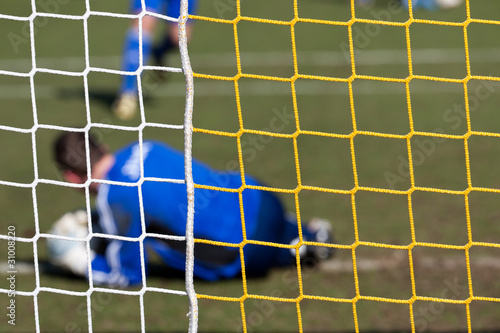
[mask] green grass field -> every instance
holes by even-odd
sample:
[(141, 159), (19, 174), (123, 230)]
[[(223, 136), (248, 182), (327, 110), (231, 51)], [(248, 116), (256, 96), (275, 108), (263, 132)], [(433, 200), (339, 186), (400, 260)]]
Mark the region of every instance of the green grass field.
[[(291, 135), (298, 130), (334, 134), (338, 137), (304, 134), (296, 137), (301, 184), (349, 192), (357, 184), (367, 189), (356, 191), (354, 213), (350, 194), (303, 190), (298, 195), (302, 221), (318, 215), (329, 219), (341, 246), (334, 260), (318, 268), (302, 268), (303, 294), (320, 297), (300, 301), (300, 320), (296, 303), (249, 298), (243, 302), (248, 332), (299, 332), (299, 320), (304, 332), (344, 332), (359, 331), (412, 331), (408, 300), (419, 295), (413, 304), (414, 331), (467, 331), (469, 318), (472, 330), (500, 330), (500, 282), (498, 206), (500, 138), (487, 133), (500, 133), (500, 81), (480, 80), (479, 76), (500, 77), (499, 25), (475, 21), (466, 25), (470, 72), (467, 67), (463, 26), (426, 24), (422, 22), (410, 25), (413, 75), (461, 80), (476, 75), (467, 83), (470, 114), (466, 114), (463, 83), (416, 79), (410, 81), (411, 115), (408, 107), (405, 83), (357, 79), (353, 80), (351, 101), (348, 83), (300, 78), (295, 81), (296, 102), (289, 82), (244, 78), (238, 80), (243, 128)], [(110, 110), (121, 77), (92, 70), (88, 75), (88, 106), (86, 100), (84, 77), (55, 74), (40, 70), (31, 77), (0, 75), (0, 150), (0, 234), (6, 235), (10, 226), (16, 226), (16, 236), (30, 238), (36, 235), (35, 219), (39, 221), (39, 232), (45, 233), (61, 214), (86, 205), (84, 196), (72, 189), (42, 182), (28, 186), (39, 179), (62, 180), (51, 156), (51, 143), (57, 132), (44, 125), (82, 127), (88, 122), (129, 127), (126, 131), (95, 128), (95, 134), (113, 150), (141, 137), (163, 140), (182, 150), (183, 130), (143, 126), (139, 116), (125, 123), (114, 118)], [(35, 50), (30, 49), (29, 23), (0, 17), (0, 71), (31, 73), (33, 53), (38, 67), (80, 73), (86, 68), (83, 21), (39, 16), (34, 20)], [(11, 298), (0, 292), (0, 332), (33, 332), (38, 325), (41, 332), (88, 332), (87, 297), (40, 291), (36, 299), (40, 322), (35, 322), (33, 296), (16, 295), (16, 326), (7, 324), (6, 308)], [(294, 26), (298, 73), (344, 79), (353, 76), (347, 26), (300, 22)], [(356, 22), (352, 26), (356, 75), (403, 79), (410, 75), (405, 27)], [(289, 78), (295, 75), (290, 26), (241, 20), (236, 26), (243, 73)], [(241, 136), (244, 170), (278, 189), (292, 190), (298, 186), (293, 141), (290, 137), (260, 136), (246, 133)], [(233, 24), (196, 20), (189, 52), (194, 73), (230, 77), (238, 74)], [(240, 128), (234, 82), (195, 78), (194, 128), (236, 133)], [(199, 298), (199, 332), (241, 332), (241, 303), (224, 301), (220, 297), (240, 297), (245, 294), (241, 279), (212, 283), (194, 281), (197, 294), (220, 298)], [(154, 73), (146, 72), (143, 77), (145, 123), (183, 125), (185, 94), (183, 74), (169, 74), (167, 83), (157, 84)], [(136, 332), (141, 330), (140, 296), (97, 292), (90, 294), (93, 332)], [(119, 70), (122, 40), (130, 22), (126, 19), (94, 15), (88, 18), (89, 66)], [(148, 332), (188, 331), (188, 298), (149, 290), (144, 296), (145, 327)], [(16, 291), (33, 292), (37, 286), (87, 292), (88, 282), (59, 273), (48, 266), (44, 239), (36, 241), (41, 273), (38, 280), (32, 271), (16, 274)], [(237, 138), (195, 132), (193, 138), (193, 156), (222, 170), (238, 158)], [(301, 295), (296, 268), (274, 270), (268, 277), (247, 280), (248, 294), (295, 299)], [(348, 1), (298, 0), (298, 17), (347, 22), (352, 18)], [(294, 19), (293, 0), (241, 0), (242, 16), (287, 21)], [(356, 7), (356, 18), (407, 22), (408, 13), (390, 1), (378, 0), (373, 7)], [(236, 17), (235, 0), (201, 0), (198, 15), (230, 20)], [(38, 11), (79, 16), (85, 14), (85, 0), (36, 1)], [(154, 267), (147, 286), (185, 291), (183, 276)], [(465, 5), (449, 11), (415, 12), (415, 18), (460, 23), (468, 19)], [(500, 4), (492, 0), (471, 1), (470, 10), (472, 19), (497, 20)], [(0, 14), (27, 18), (32, 12), (30, 0), (1, 2)], [(411, 138), (415, 190), (411, 195), (411, 212), (407, 192), (412, 186), (405, 135), (412, 131), (456, 136), (450, 137), (415, 135)], [(91, 10), (127, 14), (127, 0), (90, 1)], [(33, 243), (16, 242), (16, 262), (33, 263)], [(351, 245), (358, 240), (385, 246), (358, 245), (354, 251), (358, 268), (354, 275)], [(354, 175), (350, 141), (347, 137), (355, 127), (358, 132), (353, 140), (357, 180)], [(281, 195), (289, 211), (297, 211), (293, 193)], [(0, 239), (0, 264), (7, 261), (7, 241)], [(9, 289), (7, 269), (1, 268), (0, 289)], [(414, 239), (421, 245), (412, 248), (412, 266), (406, 249), (390, 247), (410, 245)], [(180, 56), (172, 54), (167, 65), (180, 68)], [(461, 194), (469, 187), (468, 176), (473, 187), (492, 189)], [(463, 302), (431, 302), (424, 297), (444, 298)], [(456, 248), (475, 242), (468, 251)], [(466, 252), (470, 261), (470, 276), (466, 264)]]

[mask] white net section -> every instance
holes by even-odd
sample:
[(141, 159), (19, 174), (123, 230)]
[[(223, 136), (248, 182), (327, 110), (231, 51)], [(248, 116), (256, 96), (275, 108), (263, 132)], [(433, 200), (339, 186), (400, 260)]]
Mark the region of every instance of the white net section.
[[(13, 16), (0, 13), (0, 19), (19, 21), (29, 23), (31, 56), (31, 70), (27, 73), (5, 70), (0, 70), (1, 75), (29, 78), (30, 84), (34, 124), (32, 128), (26, 129), (0, 125), (0, 130), (27, 134), (31, 134), (33, 153), (34, 182), (30, 183), (23, 183), (0, 180), (0, 185), (32, 189), (32, 194), (34, 211), (35, 235), (30, 238), (0, 234), (2, 240), (31, 243), (33, 247), (34, 264), (36, 287), (32, 292), (27, 292), (0, 288), (0, 293), (5, 294), (14, 293), (19, 295), (33, 297), (36, 332), (40, 332), (40, 317), (38, 296), (41, 291), (75, 296), (86, 297), (87, 306), (88, 330), (92, 333), (92, 304), (91, 295), (96, 292), (139, 296), (140, 306), (141, 330), (145, 332), (144, 294), (150, 291), (188, 296), (190, 305), (189, 322), (189, 332), (196, 332), (198, 308), (193, 281), (194, 244), (193, 233), (194, 187), (191, 171), (191, 151), (193, 96), (193, 74), (189, 59), (185, 26), (188, 16), (188, 0), (181, 0), (181, 15), (178, 19), (146, 11), (144, 0), (142, 0), (142, 12), (137, 15), (91, 11), (89, 0), (86, 0), (86, 13), (80, 16), (38, 12), (35, 0), (31, 0), (32, 14), (28, 17)], [(144, 127), (154, 127), (185, 130), (185, 181), (188, 191), (188, 216), (186, 237), (175, 237), (145, 232), (144, 211), (140, 199), (143, 234), (137, 238), (121, 237), (93, 232), (90, 220), (91, 212), (89, 185), (93, 182), (97, 182), (127, 186), (136, 186), (148, 181), (159, 181), (180, 182), (175, 180), (155, 179), (144, 177), (143, 165), (141, 165), (141, 176), (137, 184), (121, 183), (92, 179), (88, 173), (89, 179), (85, 184), (77, 185), (59, 181), (41, 178), (38, 173), (36, 141), (37, 131), (41, 129), (82, 132), (88, 137), (91, 128), (102, 128), (126, 131), (135, 131), (139, 133), (139, 142), (141, 161), (143, 154), (143, 131)], [(44, 287), (40, 283), (40, 268), (38, 254), (38, 241), (50, 238), (55, 238), (73, 241), (85, 241), (88, 255), (90, 251), (90, 239), (95, 236), (128, 241), (136, 241), (140, 243), (143, 284), (141, 289), (136, 291), (97, 287), (93, 285), (92, 273), (88, 259), (89, 279), (89, 289), (83, 293), (61, 289)], [(88, 19), (93, 16), (103, 16), (139, 20), (140, 66), (136, 72), (128, 72), (90, 66), (88, 35)], [(139, 103), (141, 115), (141, 122), (139, 126), (119, 126), (101, 123), (93, 123), (90, 116), (88, 80), (88, 75), (93, 72), (100, 72), (121, 75), (136, 75), (138, 82)], [(87, 119), (85, 128), (74, 128), (39, 124), (36, 103), (36, 95), (34, 77), (38, 72), (83, 78)], [(85, 42), (85, 70), (78, 72), (57, 70), (38, 67), (35, 46), (36, 26), (34, 22), (38, 18), (57, 18), (67, 20), (79, 20), (83, 22)], [(49, 184), (68, 187), (81, 188), (85, 190), (87, 214), (89, 218), (89, 235), (83, 239), (72, 238), (40, 232), (36, 187), (40, 184)], [(172, 125), (147, 122), (144, 115), (143, 94), (141, 87), (141, 72), (154, 69), (177, 73), (184, 73), (186, 81), (185, 125)], [(187, 258), (186, 263), (186, 292), (167, 289), (148, 287), (146, 278), (145, 269), (143, 239), (151, 236), (186, 241)], [(142, 53), (142, 20), (145, 15), (153, 16), (165, 21), (177, 22), (179, 26), (179, 36), (182, 68), (147, 66), (143, 64)], [(86, 146), (88, 171), (90, 168), (88, 140)], [(14, 263), (11, 272), (17, 272)], [(53, 2), (57, 7), (59, 2), (55, 0)], [(139, 187), (139, 197), (143, 198)]]

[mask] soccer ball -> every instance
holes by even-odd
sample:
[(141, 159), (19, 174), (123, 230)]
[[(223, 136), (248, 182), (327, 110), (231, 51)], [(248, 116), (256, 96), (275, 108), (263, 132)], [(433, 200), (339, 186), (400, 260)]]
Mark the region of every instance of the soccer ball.
[[(76, 240), (66, 240), (49, 237), (47, 239), (47, 247), (50, 262), (56, 266), (70, 271), (76, 275), (82, 276), (86, 276), (88, 264), (87, 257), (86, 242), (82, 240), (88, 235), (88, 231), (87, 222), (88, 220), (86, 211), (82, 210), (66, 213), (58, 220), (54, 224), (49, 232), (50, 234), (74, 238)], [(93, 254), (91, 250), (91, 259), (93, 259)]]

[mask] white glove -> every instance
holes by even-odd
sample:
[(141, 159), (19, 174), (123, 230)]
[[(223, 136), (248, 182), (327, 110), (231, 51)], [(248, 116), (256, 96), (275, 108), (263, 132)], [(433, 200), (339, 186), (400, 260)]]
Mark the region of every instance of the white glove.
[[(57, 266), (70, 271), (79, 276), (87, 276), (88, 263), (87, 258), (86, 242), (82, 241), (63, 240), (54, 238), (47, 238), (47, 244), (49, 259), (51, 263)], [(58, 220), (54, 224), (49, 232), (51, 234), (79, 239), (85, 238), (88, 234), (87, 217), (86, 211), (82, 210), (66, 213)], [(91, 261), (95, 255), (93, 251), (90, 251)]]

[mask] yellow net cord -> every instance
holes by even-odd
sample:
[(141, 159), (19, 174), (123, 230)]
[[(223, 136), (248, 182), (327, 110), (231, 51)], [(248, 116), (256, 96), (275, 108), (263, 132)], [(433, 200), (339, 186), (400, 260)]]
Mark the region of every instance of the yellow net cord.
[[(350, 3), (351, 17), (350, 21), (334, 21), (303, 18), (299, 16), (297, 0), (293, 0), (294, 10), (294, 18), (290, 21), (275, 20), (241, 16), (240, 0), (236, 0), (237, 16), (231, 20), (191, 15), (189, 19), (232, 25), (233, 27), (237, 68), (237, 74), (231, 77), (194, 73), (194, 77), (214, 80), (233, 81), (239, 121), (239, 130), (235, 133), (197, 128), (193, 128), (194, 132), (237, 138), (238, 152), (242, 184), (241, 188), (234, 190), (198, 185), (194, 187), (223, 191), (239, 192), (244, 241), (239, 244), (241, 260), (243, 264), (243, 247), (247, 244), (254, 244), (292, 248), (298, 248), (303, 245), (319, 245), (319, 243), (305, 242), (300, 234), (300, 242), (295, 245), (272, 244), (247, 239), (245, 228), (242, 200), (242, 191), (248, 188), (293, 194), (300, 231), (300, 211), (298, 203), (299, 193), (304, 190), (310, 190), (351, 195), (355, 240), (351, 245), (327, 244), (320, 245), (351, 250), (355, 289), (355, 297), (348, 299), (308, 295), (304, 293), (300, 262), (297, 251), (297, 260), (299, 296), (295, 298), (272, 297), (252, 294), (248, 293), (244, 263), (242, 268), (243, 292), (242, 297), (222, 297), (198, 294), (198, 298), (236, 302), (240, 303), (244, 333), (248, 330), (245, 318), (245, 300), (250, 299), (296, 303), (299, 331), (303, 332), (300, 302), (305, 299), (352, 303), (355, 331), (359, 331), (357, 312), (357, 301), (365, 300), (408, 304), (412, 332), (416, 331), (413, 304), (417, 301), (426, 301), (466, 305), (468, 330), (471, 331), (470, 311), (469, 306), (472, 301), (477, 300), (500, 302), (498, 298), (482, 297), (474, 296), (472, 285), (469, 250), (473, 246), (500, 247), (500, 244), (477, 242), (473, 242), (472, 237), (468, 195), (474, 191), (500, 193), (498, 190), (472, 186), (469, 157), (468, 138), (474, 135), (496, 137), (500, 137), (500, 133), (478, 132), (471, 129), (468, 93), (468, 81), (473, 80), (483, 80), (500, 81), (498, 77), (471, 75), (467, 29), (470, 23), (479, 23), (500, 25), (500, 21), (484, 20), (471, 18), (469, 0), (466, 1), (467, 20), (460, 22), (452, 22), (418, 19), (414, 18), (410, 2), (409, 19), (405, 22), (395, 22), (357, 18), (354, 1)], [(412, 113), (410, 91), (410, 82), (414, 79), (458, 83), (463, 84), (467, 125), (467, 132), (463, 135), (452, 135), (437, 133), (415, 131)], [(410, 28), (414, 23), (434, 25), (462, 27), (467, 69), (467, 75), (462, 79), (455, 79), (418, 75), (413, 74)], [(300, 22), (344, 26), (348, 28), (350, 56), (352, 75), (346, 78), (299, 74), (295, 37), (295, 25)], [(352, 84), (354, 80), (366, 80), (405, 83), (410, 131), (405, 135), (399, 135), (357, 130)], [(242, 21), (263, 23), (290, 27), (293, 58), (294, 75), (288, 78), (244, 73), (241, 66), (237, 24)], [(409, 68), (409, 75), (405, 78), (396, 78), (362, 75), (356, 74), (352, 26), (356, 23), (362, 23), (386, 26), (404, 27), (406, 34), (406, 45)], [(348, 84), (353, 132), (343, 135), (339, 134), (302, 130), (300, 127), (295, 82), (299, 79), (343, 82)], [(301, 172), (298, 160), (297, 138), (303, 134), (346, 139), (350, 140), (350, 148), (354, 178), (354, 187), (350, 190), (341, 190), (302, 185)], [(296, 130), (293, 134), (283, 134), (244, 128), (241, 108), (238, 82), (240, 78), (249, 78), (270, 81), (288, 82), (291, 87)], [(358, 135), (363, 135), (406, 140), (408, 155), (411, 186), (406, 190), (396, 190), (359, 186), (358, 177), (354, 146), (354, 138)], [(443, 193), (463, 196), (465, 203), (467, 219), (468, 243), (462, 246), (456, 246), (416, 241), (411, 196), (416, 191)], [(462, 191), (450, 190), (415, 186), (411, 139), (416, 136), (438, 137), (463, 141), (465, 153), (468, 187)], [(297, 187), (291, 190), (276, 188), (250, 186), (245, 183), (241, 136), (246, 133), (284, 138), (293, 140), (295, 165), (297, 177)], [(410, 244), (402, 246), (380, 243), (359, 241), (356, 211), (356, 194), (360, 191), (387, 193), (407, 196), (412, 240)], [(461, 300), (418, 296), (416, 290), (412, 251), (416, 246), (460, 250), (465, 252), (469, 297)], [(409, 299), (397, 299), (365, 296), (360, 293), (357, 269), (357, 260), (355, 251), (358, 246), (407, 250), (409, 260), (412, 294)], [(196, 239), (195, 242), (202, 242), (218, 245), (235, 247), (235, 245)]]

